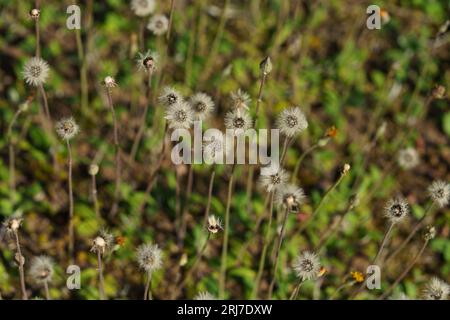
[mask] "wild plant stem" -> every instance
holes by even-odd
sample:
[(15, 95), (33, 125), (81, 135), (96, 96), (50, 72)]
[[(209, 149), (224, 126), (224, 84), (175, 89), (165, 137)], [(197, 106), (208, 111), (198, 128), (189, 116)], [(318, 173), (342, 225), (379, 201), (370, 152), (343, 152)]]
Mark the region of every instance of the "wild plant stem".
[(36, 45), (35, 49), (36, 49), (35, 53), (36, 57), (41, 57), (40, 40), (40, 33), (39, 22), (39, 18), (38, 18), (36, 19), (35, 20), (35, 29)]
[(304, 280), (303, 279), (299, 279), (299, 280), (293, 292), (290, 297), (290, 300), (297, 300), (300, 289), (304, 282)]
[(306, 156), (319, 147), (318, 143), (316, 143), (303, 152), (297, 161), (293, 172), (291, 180), (294, 184), (296, 183), (298, 178), (298, 174), (301, 164)]
[(51, 300), (50, 294), (49, 293), (49, 289), (48, 282), (46, 279), (44, 282), (44, 288), (45, 292), (46, 300)]
[(345, 282), (342, 284), (335, 290), (330, 298), (330, 300), (332, 300), (336, 297), (338, 293), (342, 291), (345, 288), (353, 285), (357, 282), (354, 281), (350, 281), (352, 282)]
[(269, 209), (269, 219), (263, 245), (263, 249), (261, 255), (257, 274), (251, 297), (254, 299), (258, 299), (258, 293), (262, 276), (263, 271), (264, 269), (267, 252), (271, 236), (272, 223), (273, 219), (273, 207), (274, 191), (270, 192)]
[(115, 157), (115, 180), (114, 201), (112, 207), (111, 206), (110, 216), (113, 217), (116, 215), (118, 208), (118, 204), (120, 200), (120, 195), (121, 173), (121, 165), (120, 161), (121, 155), (121, 151), (119, 143), (118, 125), (115, 111), (112, 100), (111, 92), (109, 88), (106, 88), (108, 103), (109, 108), (112, 115), (114, 128), (113, 131), (114, 135)]
[(100, 300), (104, 300), (106, 299), (105, 295), (104, 286), (103, 267), (102, 262), (102, 258), (100, 250), (97, 250), (98, 269), (99, 285), (99, 292)]
[(167, 42), (169, 42), (171, 34), (172, 27), (173, 21), (173, 17), (175, 4), (175, 0), (171, 0), (170, 12), (169, 16), (169, 20), (168, 29), (166, 34), (166, 38)]
[(130, 158), (134, 160), (136, 156), (138, 148), (144, 134), (146, 126), (146, 122), (149, 108), (149, 105), (151, 101), (151, 85), (152, 73), (153, 72), (149, 71), (148, 80), (148, 91), (143, 114), (141, 118), (141, 122), (139, 127), (138, 132), (135, 138), (132, 146)]
[(20, 282), (22, 295), (22, 299), (24, 300), (28, 300), (25, 283), (24, 267), (23, 265), (24, 259), (22, 255), (19, 238), (18, 231), (16, 230), (15, 229), (14, 233), (18, 258), (18, 263)]
[(417, 262), (423, 253), (429, 241), (430, 240), (425, 240), (420, 250), (409, 264), (393, 283), (378, 299), (379, 300), (384, 300), (395, 288), (404, 278), (409, 272)]
[(427, 218), (434, 207), (434, 203), (431, 203), (427, 208), (423, 216), (415, 225), (407, 237), (396, 249), (396, 250), (385, 259), (385, 263), (387, 263), (399, 254), (413, 238), (423, 225), (426, 218)]
[(45, 114), (48, 122), (51, 123), (51, 118), (49, 109), (48, 102), (45, 90), (42, 83), (39, 86), (39, 90), (42, 96), (44, 107)]
[(94, 205), (94, 209), (96, 214), (97, 219), (101, 219), (98, 200), (96, 179), (96, 175), (91, 175), (91, 184), (92, 200)]
[(206, 238), (204, 243), (200, 249), (197, 252), (195, 259), (193, 263), (186, 273), (186, 274), (183, 280), (179, 286), (179, 289), (182, 289), (186, 283), (189, 278), (192, 274), (196, 268), (198, 264), (201, 260), (206, 249), (212, 233), (208, 232), (207, 238)]
[(147, 274), (147, 278), (144, 295), (144, 300), (152, 300), (151, 286), (152, 274), (153, 273), (149, 272)]
[(214, 167), (211, 172), (209, 185), (208, 190), (208, 195), (207, 204), (205, 210), (203, 222), (204, 226), (208, 225), (207, 224), (209, 214), (211, 205), (212, 195), (215, 177), (216, 172)]
[(182, 213), (181, 218), (181, 226), (179, 236), (179, 242), (180, 248), (182, 248), (184, 244), (184, 240), (186, 232), (187, 224), (187, 218), (189, 211), (189, 202), (191, 197), (193, 182), (194, 177), (193, 166), (192, 164), (188, 164), (188, 178), (186, 190), (184, 200)]
[(71, 261), (73, 262), (74, 260), (74, 218), (73, 214), (74, 208), (73, 191), (72, 180), (72, 155), (70, 143), (68, 139), (66, 141), (68, 153), (68, 181), (69, 203), (69, 256)]
[(268, 299), (271, 300), (276, 279), (276, 275), (278, 270), (279, 260), (279, 256), (282, 244), (287, 220), (289, 212), (289, 208), (287, 207), (286, 207), (282, 224), (282, 226), (279, 237), (278, 236), (277, 248), (275, 252), (275, 263), (273, 271), (272, 279), (269, 288)]
[(224, 299), (225, 292), (226, 278), (227, 265), (228, 247), (228, 241), (230, 230), (229, 231), (230, 217), (231, 202), (232, 198), (235, 164), (233, 164), (231, 170), (228, 186), (227, 201), (226, 205), (225, 220), (224, 232), (222, 249), (221, 262), (219, 281), (219, 298)]
[(88, 106), (88, 90), (89, 86), (88, 85), (87, 66), (85, 56), (83, 43), (81, 35), (81, 30), (76, 28), (75, 32), (76, 38), (77, 51), (79, 63), (80, 73), (81, 100), (81, 109), (86, 111)]
[(376, 256), (373, 261), (374, 264), (376, 264), (381, 256), (386, 245), (389, 239), (391, 233), (395, 224), (396, 223), (391, 223), (385, 234), (378, 252)]
[(12, 131), (13, 127), (17, 120), (19, 115), (20, 115), (21, 111), (19, 108), (15, 113), (10, 123), (9, 124), (7, 133), (9, 148), (9, 183), (11, 199), (13, 202), (16, 188), (15, 175), (15, 159), (14, 144), (12, 135)]

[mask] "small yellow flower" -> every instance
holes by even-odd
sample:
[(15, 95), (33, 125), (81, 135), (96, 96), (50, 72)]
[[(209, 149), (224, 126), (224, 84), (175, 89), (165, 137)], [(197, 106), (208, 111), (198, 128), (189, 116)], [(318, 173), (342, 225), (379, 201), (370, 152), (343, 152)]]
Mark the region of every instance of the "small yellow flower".
[(318, 273), (318, 277), (321, 277), (325, 275), (328, 271), (328, 269), (324, 267), (321, 267)]
[(364, 275), (360, 272), (355, 271), (350, 273), (354, 281), (356, 281), (358, 283), (362, 283), (364, 280)]

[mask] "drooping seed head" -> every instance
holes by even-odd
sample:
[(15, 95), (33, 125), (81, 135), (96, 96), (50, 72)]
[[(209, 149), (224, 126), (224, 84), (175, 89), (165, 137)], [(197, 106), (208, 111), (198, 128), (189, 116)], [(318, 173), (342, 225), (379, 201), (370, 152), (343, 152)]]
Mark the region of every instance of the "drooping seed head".
[(35, 282), (39, 284), (47, 282), (51, 282), (54, 272), (54, 264), (53, 260), (49, 257), (45, 256), (37, 256), (32, 259), (30, 268), (29, 273), (31, 277)]
[(436, 99), (444, 99), (445, 97), (446, 92), (446, 88), (445, 87), (441, 85), (438, 85), (433, 89), (432, 94), (433, 98)]
[(113, 88), (117, 86), (117, 84), (115, 80), (112, 76), (106, 76), (103, 81), (103, 85), (107, 88)]
[(35, 20), (39, 19), (40, 15), (40, 10), (36, 8), (34, 8), (30, 10), (29, 15), (31, 19)]
[(138, 58), (136, 61), (138, 69), (147, 72), (153, 72), (157, 70), (159, 59), (159, 55), (155, 52), (150, 51), (152, 50), (148, 50), (144, 53), (138, 53)]
[(284, 207), (291, 211), (297, 211), (300, 206), (304, 202), (305, 196), (303, 189), (298, 187), (294, 185), (286, 185), (281, 188), (277, 188), (275, 196), (276, 203), (280, 206)]
[(8, 217), (4, 222), (3, 220), (2, 226), (5, 233), (9, 236), (11, 236), (15, 234), (19, 229), (22, 224), (23, 220), (23, 218), (18, 216)]
[(69, 118), (64, 118), (57, 122), (55, 126), (57, 134), (59, 135), (61, 139), (65, 140), (69, 140), (76, 136), (77, 135), (79, 131), (79, 127), (76, 123), (74, 119), (71, 117)]
[(233, 102), (233, 108), (239, 111), (244, 110), (248, 110), (249, 108), (248, 104), (249, 105), (251, 101), (250, 96), (248, 93), (240, 89), (239, 88), (236, 92), (232, 92), (231, 94), (231, 98)]
[(102, 255), (111, 251), (113, 247), (114, 243), (114, 236), (107, 231), (107, 230), (103, 229), (96, 238), (93, 239), (92, 244), (90, 251), (95, 253), (99, 253)]
[(24, 66), (24, 69), (22, 73), (26, 83), (31, 86), (38, 87), (46, 82), (48, 78), (50, 69), (47, 62), (41, 58), (37, 57), (33, 57), (26, 62)]
[(213, 234), (215, 234), (219, 232), (219, 231), (223, 229), (221, 220), (213, 215), (212, 215), (208, 217), (208, 231)]
[(436, 234), (436, 230), (434, 226), (427, 226), (423, 235), (423, 237), (425, 241), (429, 241), (435, 238)]

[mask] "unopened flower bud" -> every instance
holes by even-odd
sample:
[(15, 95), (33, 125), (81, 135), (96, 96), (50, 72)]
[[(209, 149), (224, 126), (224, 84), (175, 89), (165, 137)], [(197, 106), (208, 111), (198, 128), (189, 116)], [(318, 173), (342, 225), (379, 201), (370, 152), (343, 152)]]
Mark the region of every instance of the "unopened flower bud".
[(91, 164), (89, 167), (89, 175), (94, 176), (98, 174), (99, 170), (99, 166), (96, 164)]
[(268, 75), (272, 70), (272, 65), (270, 57), (266, 57), (260, 64), (260, 69), (264, 76)]
[(446, 88), (445, 87), (441, 85), (438, 85), (433, 89), (432, 94), (433, 98), (436, 99), (444, 99), (445, 97), (446, 92)]

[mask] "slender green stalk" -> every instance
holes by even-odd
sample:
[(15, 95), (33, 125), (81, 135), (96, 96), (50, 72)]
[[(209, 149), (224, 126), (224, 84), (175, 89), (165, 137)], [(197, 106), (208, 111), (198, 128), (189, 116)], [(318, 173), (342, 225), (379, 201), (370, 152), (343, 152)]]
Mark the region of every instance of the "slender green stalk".
[(301, 164), (306, 156), (319, 147), (318, 143), (316, 143), (303, 152), (297, 161), (291, 178), (292, 183), (296, 184), (298, 178), (298, 174)]
[(282, 226), (279, 237), (278, 236), (277, 249), (275, 252), (275, 256), (274, 259), (275, 263), (273, 271), (272, 280), (269, 287), (268, 298), (270, 300), (271, 300), (275, 283), (276, 279), (276, 275), (278, 270), (279, 260), (279, 256), (284, 236), (284, 233), (288, 216), (289, 212), (289, 208), (287, 207), (286, 207), (282, 224)]
[(290, 297), (290, 300), (297, 300), (300, 289), (304, 282), (303, 279), (300, 278), (293, 292)]
[[(39, 22), (39, 18), (35, 18), (35, 35), (36, 39), (35, 54), (36, 57), (41, 57), (40, 39), (40, 31)], [(38, 9), (38, 7), (35, 8)]]
[(179, 286), (178, 285), (179, 290), (181, 290), (189, 279), (194, 271), (201, 260), (206, 250), (209, 241), (211, 236), (211, 232), (208, 232), (207, 238), (206, 238), (204, 243), (200, 249), (198, 250), (195, 258), (194, 261), (191, 266), (186, 273), (186, 274), (183, 280)]
[(267, 250), (270, 242), (272, 225), (273, 217), (273, 207), (274, 191), (270, 192), (269, 213), (269, 219), (266, 232), (262, 251), (259, 263), (258, 271), (252, 293), (251, 297), (253, 298), (251, 299), (255, 299), (258, 297), (258, 293), (263, 272), (267, 253)]
[(208, 195), (207, 204), (205, 210), (203, 222), (204, 226), (206, 226), (210, 210), (212, 197), (213, 188), (214, 184), (215, 176), (216, 172), (214, 167), (211, 172), (209, 185), (208, 190)]
[(228, 186), (227, 202), (226, 206), (225, 221), (223, 241), (222, 249), (221, 262), (219, 281), (219, 298), (224, 299), (225, 292), (226, 278), (227, 265), (228, 251), (228, 241), (230, 230), (229, 231), (231, 205), (233, 189), (234, 174), (235, 168), (235, 164), (233, 164), (231, 170)]
[(44, 88), (42, 83), (41, 83), (38, 88), (43, 100), (44, 109), (46, 117), (48, 122), (51, 123), (51, 118), (48, 103), (47, 96)]
[(75, 32), (78, 58), (80, 71), (80, 76), (81, 98), (81, 109), (87, 112), (88, 104), (89, 104), (88, 97), (88, 89), (89, 87), (88, 82), (87, 69), (87, 65), (85, 57), (84, 48), (80, 29), (76, 29)]
[(192, 164), (188, 164), (188, 179), (186, 189), (181, 217), (179, 233), (179, 242), (180, 248), (182, 248), (184, 243), (185, 233), (186, 235), (187, 222), (187, 218), (189, 211), (189, 203), (192, 191), (193, 181), (194, 178), (193, 173), (193, 166)]

